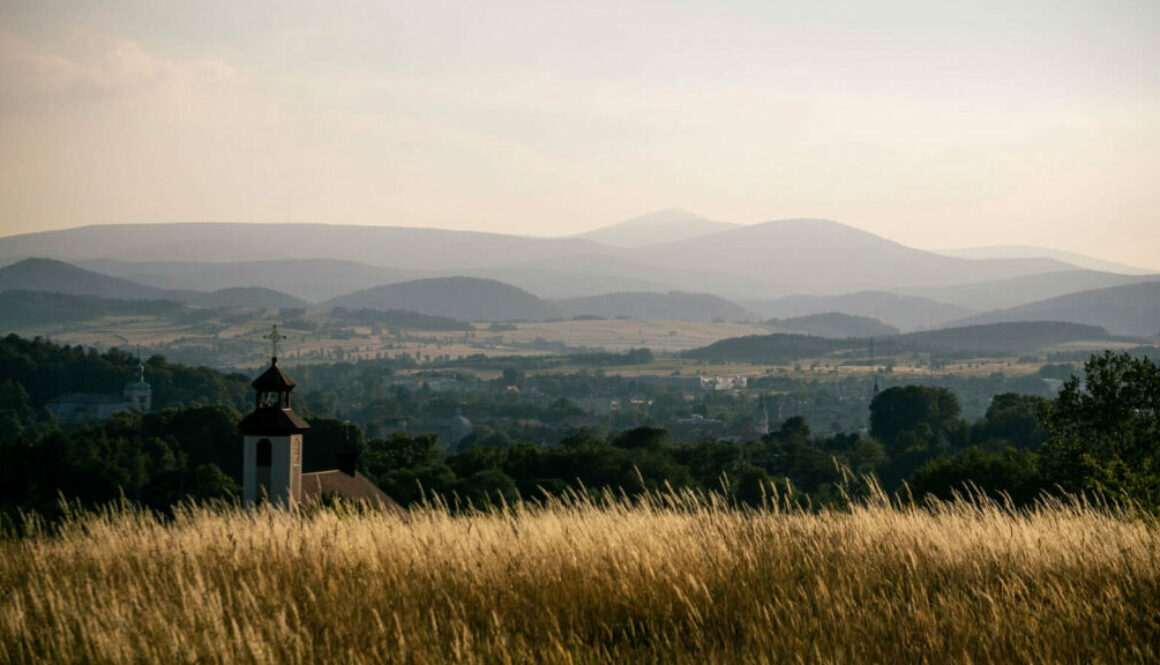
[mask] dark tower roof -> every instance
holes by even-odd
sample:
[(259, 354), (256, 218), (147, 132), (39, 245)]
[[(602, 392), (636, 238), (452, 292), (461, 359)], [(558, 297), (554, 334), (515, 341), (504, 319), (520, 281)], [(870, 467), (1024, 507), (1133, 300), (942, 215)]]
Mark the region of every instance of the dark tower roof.
[[(271, 361), (271, 365), (267, 370), (251, 383), (258, 394), (258, 398), (255, 410), (245, 416), (239, 424), (239, 428), (244, 434), (253, 435), (283, 436), (302, 432), (309, 428), (309, 424), (289, 407), (289, 393), (297, 384), (278, 367), (276, 355)], [(277, 394), (277, 399), (264, 399), (264, 395)]]
[(278, 367), (277, 358), (273, 357), (271, 360), (271, 365), (264, 373), (254, 380), (251, 384), (258, 392), (287, 392), (291, 390), (296, 386), (296, 382), (294, 381)]
[(310, 428), (308, 423), (291, 409), (273, 406), (258, 408), (243, 418), (238, 427), (243, 434), (252, 435), (283, 436), (302, 432)]

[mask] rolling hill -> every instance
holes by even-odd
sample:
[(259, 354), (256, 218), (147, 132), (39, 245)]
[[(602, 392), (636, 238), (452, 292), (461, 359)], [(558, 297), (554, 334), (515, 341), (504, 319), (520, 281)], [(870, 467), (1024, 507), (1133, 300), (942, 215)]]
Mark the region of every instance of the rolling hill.
[(0, 269), (0, 291), (20, 290), (126, 300), (171, 301), (207, 307), (277, 308), (306, 306), (305, 302), (287, 294), (264, 288), (242, 287), (229, 288), (207, 293), (198, 291), (157, 288), (83, 269), (65, 262), (48, 259), (33, 258), (24, 260)]
[(933, 327), (973, 314), (972, 310), (922, 297), (901, 295), (887, 292), (861, 291), (855, 293), (833, 296), (790, 296), (771, 300), (743, 301), (740, 304), (766, 317), (789, 318), (832, 312), (875, 319), (904, 331)]
[(685, 357), (718, 362), (745, 362), (758, 364), (783, 365), (804, 359), (824, 356), (843, 349), (857, 350), (870, 347), (868, 340), (839, 340), (801, 334), (776, 333), (768, 335), (755, 335), (725, 339), (703, 347), (684, 352)]
[[(862, 290), (888, 290), (916, 285), (948, 285), (991, 280), (1065, 269), (1071, 267), (1052, 259), (1014, 259), (976, 260), (952, 258), (908, 247), (861, 230), (832, 221), (816, 219), (789, 219), (743, 227), (693, 239), (660, 244), (635, 250), (634, 257), (658, 265), (669, 266), (669, 270), (722, 270), (762, 286), (765, 294), (790, 295), (797, 293), (838, 294)], [(736, 292), (718, 287), (702, 289), (729, 297), (738, 297)]]
[(204, 307), (227, 308), (252, 308), (275, 309), (305, 307), (308, 303), (298, 298), (275, 290), (257, 287), (234, 287), (203, 294), (191, 296), (188, 302)]
[(557, 306), (565, 316), (592, 315), (606, 317), (624, 317), (638, 319), (696, 321), (744, 321), (752, 318), (751, 314), (739, 305), (711, 294), (676, 292), (661, 293), (643, 292), (619, 292), (595, 296), (557, 301)]
[(612, 250), (595, 242), (576, 238), (536, 238), (501, 234), (403, 227), (309, 224), (196, 223), (104, 225), (20, 235), (0, 238), (0, 259), (10, 260), (39, 255), (69, 261), (98, 259), (199, 262), (241, 262), (294, 259), (335, 259), (405, 270), (461, 270)]
[[(881, 356), (899, 353), (928, 352), (953, 355), (1021, 355), (1041, 352), (1061, 344), (1085, 343), (1095, 350), (1106, 342), (1138, 342), (1138, 339), (1113, 336), (1102, 328), (1065, 322), (1037, 321), (968, 326), (900, 335), (875, 340), (877, 351)], [(836, 339), (798, 334), (775, 333), (770, 335), (747, 336), (727, 339), (684, 353), (688, 357), (721, 362), (744, 362), (779, 365), (836, 354), (864, 357), (869, 353), (870, 339)]]
[(713, 221), (686, 211), (674, 208), (659, 211), (640, 216), (578, 235), (577, 237), (594, 241), (610, 246), (628, 248), (642, 247), (659, 243), (696, 238), (731, 229), (740, 228), (739, 224)]
[(1056, 321), (1023, 321), (964, 326), (912, 333), (892, 338), (895, 342), (925, 350), (957, 352), (986, 352), (1008, 354), (1029, 354), (1044, 351), (1060, 344), (1091, 343), (1092, 348), (1098, 348), (1101, 342), (1139, 341), (1110, 335), (1103, 327)]
[(1160, 276), (1136, 276), (1086, 270), (1069, 270), (1031, 275), (987, 282), (940, 287), (910, 287), (897, 291), (903, 294), (929, 298), (980, 312), (1009, 308), (1071, 293), (1149, 281), (1160, 281)]
[(1141, 275), (1156, 274), (1157, 271), (1100, 259), (1076, 253), (1040, 247), (1021, 245), (1001, 245), (947, 250), (934, 250), (940, 254), (961, 258), (978, 259), (1017, 258), (1051, 258), (1088, 270), (1126, 275)]
[(539, 320), (560, 316), (555, 305), (515, 286), (494, 280), (465, 277), (442, 277), (409, 281), (362, 290), (323, 302), (317, 308), (327, 310), (338, 307), (354, 310), (408, 310), (420, 313), (470, 321)]
[(982, 324), (1000, 322), (1049, 320), (1070, 322), (1104, 327), (1112, 333), (1126, 335), (1155, 336), (1160, 335), (1160, 280), (1073, 293), (1015, 307), (980, 314), (957, 321), (955, 325)]
[(75, 295), (56, 292), (9, 290), (0, 292), (0, 331), (9, 332), (28, 326), (69, 323), (94, 319), (109, 316), (151, 316), (174, 317), (189, 309), (186, 305), (170, 300), (148, 300), (105, 298), (89, 295)]
[(861, 338), (893, 336), (900, 333), (900, 329), (885, 324), (875, 318), (845, 314), (837, 312), (829, 312), (782, 319), (773, 318), (766, 323), (779, 331), (805, 334), (831, 338)]
[(23, 290), (74, 295), (86, 295), (110, 298), (145, 300), (178, 299), (183, 301), (192, 292), (176, 292), (164, 289), (160, 289), (89, 271), (61, 261), (41, 258), (29, 258), (0, 269), (0, 291)]
[[(715, 294), (730, 299), (760, 299), (804, 293), (825, 295), (920, 286), (947, 286), (1070, 269), (1067, 264), (1043, 258), (983, 260), (952, 258), (908, 247), (837, 222), (797, 218), (721, 230), (695, 237), (630, 248), (609, 246), (584, 238), (539, 238), (450, 230), (308, 224), (194, 223), (96, 226), (0, 238), (0, 261), (40, 256), (70, 261), (95, 260), (248, 264), (252, 262), (325, 259), (395, 270), (387, 279), (366, 275), (378, 284), (419, 277), (473, 275), (517, 284), (544, 297), (575, 297), (613, 290), (675, 290)], [(254, 286), (288, 290), (308, 299), (369, 286), (366, 281), (344, 277), (311, 294), (302, 290), (300, 271), (297, 281), (200, 282), (200, 288)], [(601, 284), (597, 289), (584, 288), (586, 283)], [(324, 266), (310, 269), (325, 276)]]
[(317, 302), (365, 288), (429, 276), (421, 271), (398, 270), (351, 261), (332, 259), (294, 259), (213, 263), (208, 262), (160, 261), (140, 262), (101, 259), (78, 262), (80, 267), (153, 287), (165, 289), (190, 289), (209, 292), (236, 287), (259, 287), (283, 292), (310, 302)]

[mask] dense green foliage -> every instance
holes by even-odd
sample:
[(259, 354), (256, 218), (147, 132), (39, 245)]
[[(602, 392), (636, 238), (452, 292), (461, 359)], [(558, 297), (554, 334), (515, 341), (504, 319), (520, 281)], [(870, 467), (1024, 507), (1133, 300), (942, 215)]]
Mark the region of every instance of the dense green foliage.
[(1066, 381), (1056, 400), (1044, 408), (1044, 424), (1049, 435), (1041, 453), (1043, 470), (1055, 482), (1072, 491), (1097, 490), (1117, 495), (1126, 495), (1150, 505), (1160, 505), (1160, 368), (1150, 359), (1135, 359), (1125, 354), (1106, 353), (1092, 358), (1086, 365), (1083, 378), (1073, 377)]
[[(458, 375), (408, 375), (409, 386), (391, 383), (399, 360), (305, 366), (295, 369), (296, 379), (315, 388), (295, 398), (294, 406), (311, 419), (303, 467), (306, 472), (337, 467), (336, 452), (351, 447), (362, 451), (360, 469), (404, 505), (430, 492), (477, 503), (588, 488), (618, 487), (628, 494), (665, 487), (721, 490), (742, 501), (758, 504), (772, 483), (793, 490), (816, 505), (832, 501), (846, 473), (878, 475), (888, 490), (947, 496), (967, 483), (1025, 504), (1044, 490), (1099, 491), (1129, 497), (1149, 507), (1160, 505), (1160, 410), (1160, 371), (1151, 360), (1108, 353), (1091, 359), (1054, 399), (1009, 393), (995, 395), (980, 419), (964, 420), (958, 395), (947, 387), (902, 385), (886, 388), (869, 403), (869, 432), (815, 434), (805, 417), (775, 418), (773, 431), (761, 437), (752, 428), (752, 397), (708, 392), (692, 402), (679, 390), (590, 373), (529, 375), (512, 366), (488, 382)], [(68, 427), (53, 421), (44, 405), (63, 392), (117, 392), (133, 375), (137, 358), (115, 349), (104, 353), (11, 336), (0, 341), (0, 456), (5, 462), (0, 504), (7, 515), (30, 509), (52, 513), (60, 496), (94, 505), (124, 497), (160, 509), (185, 496), (204, 498), (235, 493), (241, 480), (238, 414), (249, 407), (248, 377), (171, 364), (157, 355), (148, 361), (147, 375), (154, 388), (154, 411)], [(422, 417), (445, 418), (460, 409), (477, 423), (458, 443), (423, 432)], [(661, 425), (693, 416), (733, 420), (721, 434), (690, 435)], [(601, 418), (589, 415), (573, 402), (592, 395), (618, 396), (624, 407)], [(769, 395), (767, 407), (791, 407), (809, 393)], [(450, 380), (466, 392), (435, 393), (426, 382)], [(1043, 375), (1070, 376), (1070, 366), (1047, 366)], [(410, 423), (412, 427), (382, 431), (385, 422)]]
[(237, 412), (227, 407), (212, 406), (181, 410), (171, 409), (142, 417), (135, 414), (119, 414), (107, 420), (69, 432), (54, 430), (33, 441), (22, 439), (0, 439), (0, 458), (4, 459), (0, 497), (0, 509), (11, 519), (17, 510), (33, 510), (50, 516), (59, 514), (61, 497), (90, 506), (116, 500), (121, 496), (150, 507), (163, 509), (187, 497), (202, 498), (224, 497), (237, 492), (241, 461), (234, 448), (223, 447), (222, 442), (236, 439)]
[(812, 358), (826, 355), (845, 348), (863, 348), (868, 346), (868, 341), (825, 338), (798, 334), (778, 333), (777, 334), (744, 336), (722, 340), (701, 348), (688, 351), (684, 355), (688, 357), (718, 362), (734, 361), (781, 365), (788, 364), (804, 358)]
[(16, 290), (0, 292), (0, 326), (10, 329), (21, 328), (27, 326), (91, 320), (109, 316), (145, 316), (176, 317), (186, 309), (185, 305), (169, 300), (130, 300), (34, 291)]
[[(138, 359), (132, 353), (114, 349), (101, 353), (91, 349), (58, 345), (42, 339), (26, 340), (13, 334), (0, 340), (0, 394), (13, 396), (12, 402), (7, 399), (0, 403), (0, 413), (24, 412), (28, 410), (43, 416), (43, 407), (52, 399), (72, 392), (120, 394), (125, 384), (136, 377)], [(211, 405), (224, 405), (237, 409), (244, 408), (249, 394), (249, 378), (239, 374), (225, 374), (206, 368), (194, 368), (168, 362), (163, 356), (156, 355), (145, 360), (147, 378), (152, 388), (154, 409)], [(33, 424), (20, 421), (18, 428)]]

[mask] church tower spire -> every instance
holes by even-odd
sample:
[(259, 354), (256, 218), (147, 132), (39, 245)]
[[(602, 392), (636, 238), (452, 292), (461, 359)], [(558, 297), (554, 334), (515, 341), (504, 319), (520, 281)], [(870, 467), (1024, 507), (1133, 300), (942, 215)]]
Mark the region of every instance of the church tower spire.
[(754, 422), (754, 432), (758, 438), (762, 438), (768, 434), (770, 430), (769, 418), (764, 393), (759, 398), (756, 408)]
[(145, 366), (141, 358), (139, 346), (137, 352), (138, 359), (136, 380), (127, 383), (123, 391), (123, 395), (137, 413), (148, 413), (151, 409), (151, 397), (152, 393), (150, 384), (145, 379)]
[(297, 384), (278, 365), (278, 342), (284, 338), (274, 325), (271, 333), (264, 337), (272, 343), (271, 365), (251, 383), (256, 392), (255, 409), (244, 418), (238, 426), (243, 435), (243, 498), (247, 505), (265, 499), (280, 505), (292, 505), (300, 502), (302, 495), (302, 455), (303, 433), (310, 425), (290, 408), (290, 394)]

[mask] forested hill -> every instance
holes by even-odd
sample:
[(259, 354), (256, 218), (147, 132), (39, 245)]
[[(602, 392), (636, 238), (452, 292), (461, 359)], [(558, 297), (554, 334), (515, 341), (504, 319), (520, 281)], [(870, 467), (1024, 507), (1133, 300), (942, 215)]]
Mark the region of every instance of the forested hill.
[(169, 300), (125, 300), (83, 295), (72, 295), (34, 291), (0, 291), (0, 330), (14, 330), (32, 326), (89, 320), (113, 315), (176, 317), (188, 309), (185, 305)]
[(781, 365), (792, 363), (798, 360), (823, 356), (845, 348), (857, 348), (868, 347), (868, 341), (823, 338), (801, 334), (777, 333), (768, 335), (754, 335), (725, 339), (701, 348), (688, 351), (684, 355), (688, 357), (713, 361), (725, 361), (748, 362)]
[(892, 338), (902, 343), (932, 350), (948, 350), (1023, 354), (1037, 352), (1058, 344), (1077, 342), (1102, 342), (1141, 341), (1130, 338), (1112, 336), (1102, 327), (1059, 321), (1025, 321), (966, 326), (913, 333)]
[(595, 296), (567, 299), (556, 302), (565, 316), (580, 316), (625, 317), (636, 319), (694, 321), (742, 321), (754, 318), (744, 307), (712, 294), (679, 292), (666, 293), (644, 292), (618, 292)]
[(989, 312), (961, 320), (960, 324), (983, 324), (1004, 321), (1039, 321), (1048, 320), (1073, 322), (1079, 324), (1103, 326), (1114, 333), (1129, 335), (1155, 336), (1160, 334), (1160, 280), (1139, 283), (1068, 294), (1008, 309)]
[[(138, 361), (135, 355), (116, 349), (102, 352), (78, 346), (73, 347), (57, 344), (40, 339), (28, 340), (15, 335), (9, 335), (0, 340), (0, 389), (3, 393), (0, 410), (21, 412), (28, 408), (37, 412), (54, 398), (70, 393), (120, 394), (126, 384), (135, 378)], [(162, 356), (155, 355), (145, 361), (146, 381), (152, 386), (154, 411), (170, 407), (189, 407), (207, 405), (227, 405), (239, 410), (244, 408), (250, 395), (249, 377), (242, 374), (226, 374), (207, 368), (195, 368), (169, 362)]]
[(494, 280), (465, 277), (444, 277), (416, 280), (371, 288), (336, 298), (321, 304), (319, 308), (328, 310), (337, 307), (352, 309), (409, 310), (423, 314), (446, 317), (468, 321), (540, 320), (557, 316), (558, 312), (553, 304), (515, 286)]
[[(876, 338), (879, 351), (885, 353), (904, 351), (962, 354), (992, 353), (1021, 355), (1040, 352), (1063, 343), (1085, 343), (1096, 349), (1106, 342), (1140, 342), (1133, 338), (1112, 336), (1099, 327), (1064, 322), (1036, 321), (970, 326)], [(815, 358), (848, 350), (860, 351), (869, 350), (869, 338), (831, 339), (807, 335), (779, 333), (726, 339), (685, 353), (687, 357), (719, 361), (734, 361), (773, 364), (785, 364), (808, 358)]]
[(31, 258), (0, 268), (0, 291), (21, 290), (127, 299), (156, 300), (161, 299), (184, 300), (174, 295), (189, 295), (189, 293), (159, 289), (89, 271), (61, 261), (39, 258)]
[[(141, 300), (166, 300), (208, 307), (280, 308), (306, 306), (306, 301), (272, 289), (239, 285), (211, 292), (157, 288), (87, 270), (65, 262), (50, 259), (30, 258), (0, 269), (0, 293), (14, 291), (26, 291), (110, 299)], [(67, 320), (80, 320), (76, 317)]]
[(875, 318), (834, 312), (828, 312), (783, 319), (772, 318), (766, 323), (776, 329), (793, 332), (832, 338), (858, 338), (894, 336), (900, 333), (898, 328), (886, 324)]

